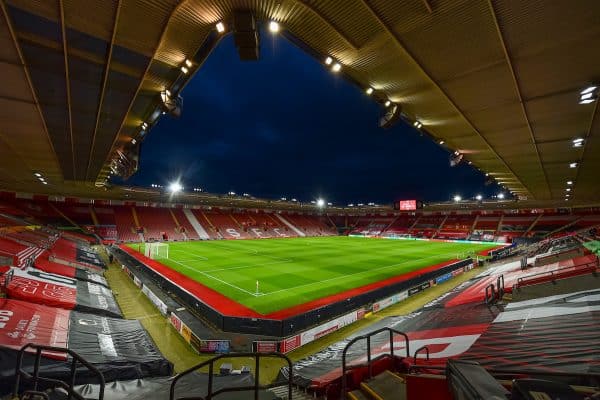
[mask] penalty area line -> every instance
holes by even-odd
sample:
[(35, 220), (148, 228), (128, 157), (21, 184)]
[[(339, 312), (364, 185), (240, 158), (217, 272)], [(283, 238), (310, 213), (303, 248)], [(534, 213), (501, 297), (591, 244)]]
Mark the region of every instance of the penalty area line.
[(197, 270), (178, 261), (172, 259), (168, 259), (174, 262), (185, 268), (201, 274), (209, 278), (217, 281), (228, 286), (238, 290), (247, 294), (255, 296), (256, 293), (251, 292), (232, 284), (215, 277), (202, 271)]

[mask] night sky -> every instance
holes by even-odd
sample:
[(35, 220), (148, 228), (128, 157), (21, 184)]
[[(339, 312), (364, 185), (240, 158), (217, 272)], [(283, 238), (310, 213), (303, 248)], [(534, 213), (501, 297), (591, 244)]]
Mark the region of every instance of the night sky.
[(186, 190), (196, 187), (215, 193), (248, 193), (256, 197), (273, 198), (287, 197), (307, 201), (320, 197), (339, 205), (374, 202), (384, 204), (400, 199), (418, 199), (428, 201), (447, 201), (456, 193), (468, 198), (480, 193), (488, 196), (497, 193), (497, 186), (484, 187), (484, 175), (467, 165), (450, 168), (447, 151), (403, 122), (387, 130), (377, 128), (382, 109), (360, 89), (329, 71), (322, 64), (283, 38), (263, 32), (260, 61), (254, 62), (240, 62), (231, 35), (224, 38), (182, 93), (184, 100), (183, 113), (179, 120), (165, 115), (150, 132), (143, 144), (140, 170), (125, 184), (147, 186), (153, 183), (165, 185), (178, 177)]

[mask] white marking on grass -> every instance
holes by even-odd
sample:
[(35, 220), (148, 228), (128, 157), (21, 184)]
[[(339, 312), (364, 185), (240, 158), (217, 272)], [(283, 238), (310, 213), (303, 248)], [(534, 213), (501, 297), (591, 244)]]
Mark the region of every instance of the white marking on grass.
[(245, 293), (254, 296), (256, 296), (256, 294), (252, 292), (246, 290), (230, 283), (222, 280), (202, 271), (196, 269), (180, 262), (172, 259), (168, 259), (174, 262), (185, 268), (189, 269), (195, 272), (197, 272), (209, 278), (217, 281)]
[[(187, 255), (192, 255), (205, 261), (207, 261), (210, 259), (197, 253), (195, 253), (188, 251), (177, 249), (172, 249), (171, 251), (173, 252), (184, 253)], [(198, 261), (196, 258), (195, 261)]]
[[(342, 276), (339, 276), (306, 284), (283, 289), (278, 290), (263, 294), (265, 297), (269, 295), (287, 291), (292, 291), (296, 289), (310, 286), (336, 280), (339, 280), (347, 277), (354, 276), (394, 267), (417, 261), (422, 260), (439, 257), (440, 253), (432, 256), (421, 258), (417, 260), (408, 260), (403, 262), (380, 267), (358, 272), (351, 274), (346, 274)], [(452, 255), (457, 253), (445, 253), (444, 255)]]
[(288, 258), (284, 258), (273, 256), (267, 255), (262, 253), (257, 250), (248, 248), (249, 249), (242, 249), (232, 248), (225, 245), (219, 245), (213, 244), (214, 247), (217, 247), (222, 248), (228, 251), (232, 251), (242, 253), (248, 253), (256, 255), (260, 255), (260, 256), (278, 260), (285, 261), (293, 261), (293, 259)]

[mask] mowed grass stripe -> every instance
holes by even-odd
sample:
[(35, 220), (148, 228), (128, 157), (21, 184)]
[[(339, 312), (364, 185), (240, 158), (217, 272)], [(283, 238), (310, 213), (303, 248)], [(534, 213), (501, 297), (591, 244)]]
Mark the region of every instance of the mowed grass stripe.
[[(385, 240), (342, 237), (190, 242), (169, 243), (169, 259), (162, 259), (158, 261), (248, 307), (260, 313), (266, 314), (351, 289), (417, 270), (455, 258), (459, 253), (476, 252), (494, 247), (488, 244), (454, 243), (419, 241)], [(130, 245), (135, 249), (143, 249), (143, 245)], [(259, 295), (256, 294), (256, 284), (259, 280)]]

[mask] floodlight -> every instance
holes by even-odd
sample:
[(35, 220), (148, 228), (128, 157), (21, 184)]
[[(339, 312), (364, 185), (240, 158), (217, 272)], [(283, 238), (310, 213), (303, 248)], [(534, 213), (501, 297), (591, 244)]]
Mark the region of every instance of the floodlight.
[(365, 92), (366, 92), (367, 95), (371, 95), (374, 91), (374, 89), (370, 87), (368, 88), (367, 88)]
[(388, 99), (385, 103), (385, 107), (389, 107), (391, 105), (391, 101), (389, 100)]
[(219, 33), (223, 33), (225, 30), (225, 25), (221, 22), (219, 22), (216, 24), (216, 28)]
[(49, 182), (43, 181), (42, 180), (42, 184), (47, 185), (48, 183)]
[(176, 193), (182, 191), (183, 189), (182, 185), (178, 182), (174, 182), (169, 185), (169, 191), (172, 193)]
[(148, 128), (148, 124), (145, 122), (144, 121), (141, 125), (142, 129), (146, 130)]
[(573, 181), (567, 181), (567, 185), (572, 185), (573, 183)]
[(458, 202), (462, 200), (462, 197), (459, 195), (455, 195), (453, 199), (454, 199), (455, 202)]
[(580, 99), (579, 104), (589, 104), (594, 102), (596, 100), (592, 99), (583, 99), (585, 100), (581, 100)]
[(504, 199), (505, 197), (504, 193), (499, 193), (497, 196), (498, 199)]
[(332, 57), (328, 56), (325, 60), (325, 64), (328, 65), (332, 64), (333, 60)]
[(571, 188), (566, 188), (565, 190), (568, 192), (572, 191), (571, 190)]
[(483, 198), (483, 196), (479, 194), (476, 196), (476, 200), (481, 201)]
[(438, 143), (441, 145), (442, 145), (446, 142), (444, 140), (440, 140)]
[(575, 168), (579, 165), (578, 164), (577, 162), (572, 162), (574, 163), (570, 163), (569, 166), (571, 168)]
[(331, 69), (334, 72), (339, 72), (341, 69), (341, 64), (340, 64), (336, 62), (335, 65), (334, 63)]
[(41, 177), (42, 175), (39, 173), (35, 173), (33, 174), (37, 177)]
[(275, 21), (271, 21), (269, 24), (269, 31), (273, 33), (275, 33), (279, 32), (280, 28), (279, 23)]
[(180, 70), (185, 74), (187, 74), (189, 70), (188, 69), (186, 66), (181, 66)]
[(131, 142), (134, 146), (137, 142), (138, 141), (134, 138), (132, 138)]
[(325, 200), (324, 200), (320, 198), (321, 199), (317, 199), (316, 204), (319, 207), (324, 207), (325, 205)]
[(192, 67), (192, 63), (191, 60), (187, 59), (185, 60), (185, 64), (188, 68)]

